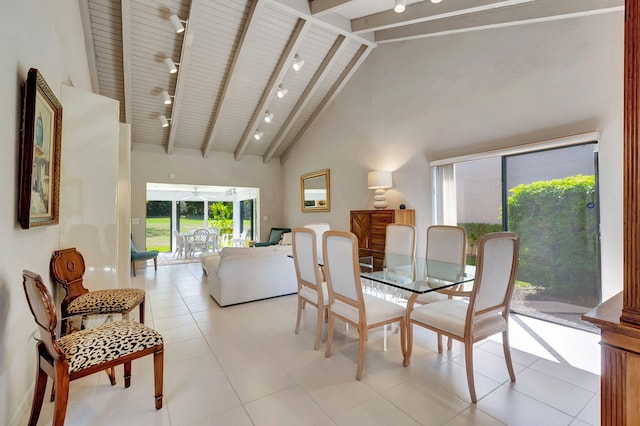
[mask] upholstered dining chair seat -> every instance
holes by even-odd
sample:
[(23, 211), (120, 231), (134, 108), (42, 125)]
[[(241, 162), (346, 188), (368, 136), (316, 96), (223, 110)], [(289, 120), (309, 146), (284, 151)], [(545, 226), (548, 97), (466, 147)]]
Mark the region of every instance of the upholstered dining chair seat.
[(158, 332), (140, 323), (129, 320), (122, 320), (103, 324), (95, 328), (78, 331), (59, 338), (58, 343), (64, 355), (69, 366), (69, 373), (81, 370), (108, 362), (162, 344), (164, 339)]
[(96, 314), (120, 314), (129, 312), (136, 306), (145, 300), (145, 291), (141, 289), (132, 289), (121, 289), (99, 290), (86, 293), (73, 300), (67, 307), (67, 311), (69, 315)]
[[(464, 333), (467, 311), (469, 305), (466, 301), (454, 299), (447, 299), (414, 308), (409, 317), (413, 321), (424, 323), (461, 338), (464, 338)], [(505, 320), (499, 312), (495, 312), (486, 315), (475, 320), (473, 326), (473, 332), (477, 335), (493, 335), (505, 329), (507, 325)]]
[[(317, 304), (318, 302), (318, 293), (312, 289), (308, 287), (302, 287), (299, 291), (299, 296), (304, 298)], [(328, 301), (329, 296), (328, 293), (327, 283), (322, 281), (322, 291), (323, 301)]]
[[(405, 308), (395, 303), (367, 294), (363, 294), (366, 310), (366, 323), (371, 325), (386, 321), (391, 317), (398, 316), (402, 316), (405, 312)], [(332, 307), (333, 312), (354, 322), (359, 322), (359, 309), (335, 299)]]

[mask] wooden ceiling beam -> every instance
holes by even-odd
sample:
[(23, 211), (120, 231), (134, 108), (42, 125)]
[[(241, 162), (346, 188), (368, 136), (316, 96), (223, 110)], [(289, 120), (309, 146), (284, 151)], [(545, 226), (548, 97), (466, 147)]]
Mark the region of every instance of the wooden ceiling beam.
[(309, 6), (312, 15), (319, 16), (323, 14), (335, 12), (346, 5), (352, 2), (352, 0), (309, 0)]
[(434, 4), (429, 1), (425, 1), (408, 5), (403, 13), (397, 13), (392, 10), (382, 12), (351, 20), (352, 31), (356, 34), (392, 28), (455, 16), (508, 6), (512, 6), (517, 4), (530, 2), (534, 0), (476, 0), (473, 7), (469, 7), (469, 0), (447, 0), (438, 4)]
[(624, 0), (536, 0), (536, 1), (487, 10), (472, 14), (409, 25), (402, 27), (376, 31), (375, 40), (380, 43), (413, 39), (423, 37), (499, 27), (568, 18), (624, 10)]
[(194, 36), (194, 31), (190, 29), (190, 21), (202, 15), (199, 10), (202, 6), (202, 0), (192, 0), (190, 4), (188, 16), (186, 20), (185, 29), (183, 33), (183, 37), (180, 56), (179, 60), (178, 71), (174, 93), (174, 99), (171, 108), (171, 121), (167, 149), (168, 154), (173, 153), (177, 131), (177, 127), (183, 98), (182, 93), (185, 89), (185, 79), (188, 74), (190, 64), (191, 48)]
[(234, 153), (236, 160), (240, 160), (253, 136), (262, 118), (266, 107), (271, 101), (275, 95), (278, 86), (282, 81), (291, 64), (293, 58), (297, 50), (305, 35), (311, 27), (310, 21), (299, 18), (290, 38), (268, 82), (249, 122)]
[(130, 0), (121, 0), (121, 19), (122, 41), (123, 80), (125, 119), (126, 124), (132, 124), (132, 96), (131, 48), (131, 4)]
[(344, 50), (348, 44), (345, 36), (339, 35), (333, 45), (300, 97), (294, 107), (267, 150), (263, 158), (264, 163), (269, 162), (289, 132), (304, 109), (326, 77), (328, 72)]
[(96, 60), (96, 55), (94, 45), (94, 41), (88, 2), (78, 2), (80, 10), (84, 36), (90, 75), (92, 90), (95, 93), (100, 93), (99, 81)]
[(248, 40), (254, 37), (254, 33), (257, 31), (260, 12), (264, 7), (264, 1), (257, 0), (252, 2), (242, 33), (229, 68), (228, 74), (221, 92), (220, 98), (218, 105), (214, 106), (215, 109), (212, 123), (208, 137), (202, 152), (203, 157), (206, 157), (214, 144), (216, 136), (222, 123), (222, 118), (229, 104), (228, 100), (229, 90), (237, 76), (237, 69), (242, 58), (245, 55), (248, 48)]
[(329, 90), (308, 121), (304, 125), (296, 137), (282, 154), (280, 159), (282, 165), (290, 155), (292, 150), (303, 137), (311, 125), (331, 103), (355, 73), (362, 63), (374, 48), (364, 44), (362, 44), (349, 63)]

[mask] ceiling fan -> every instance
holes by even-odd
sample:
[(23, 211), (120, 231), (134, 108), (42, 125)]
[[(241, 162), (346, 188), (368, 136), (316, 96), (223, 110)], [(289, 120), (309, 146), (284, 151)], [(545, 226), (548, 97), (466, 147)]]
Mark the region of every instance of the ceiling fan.
[(187, 196), (182, 198), (181, 201), (198, 201), (196, 200), (205, 201), (209, 201), (216, 198), (215, 196), (210, 196), (199, 191), (197, 186), (195, 186), (193, 192), (192, 190), (192, 195)]

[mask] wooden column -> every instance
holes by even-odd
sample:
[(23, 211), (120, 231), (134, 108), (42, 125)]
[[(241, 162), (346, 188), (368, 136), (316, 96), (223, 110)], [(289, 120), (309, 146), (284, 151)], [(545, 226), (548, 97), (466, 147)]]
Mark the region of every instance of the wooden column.
[(624, 268), (624, 294), (621, 320), (633, 324), (640, 325), (640, 222), (639, 217), (640, 213), (639, 154), (639, 110), (640, 99), (639, 95), (640, 77), (640, 2), (636, 0), (627, 0), (625, 6), (624, 96)]
[(635, 425), (640, 421), (640, 184), (639, 180), (640, 150), (639, 146), (640, 82), (640, 0), (626, 0), (625, 5), (624, 93), (624, 187), (623, 191), (624, 209), (624, 268), (623, 291), (585, 315), (583, 319), (597, 325), (601, 330), (601, 425), (608, 426)]

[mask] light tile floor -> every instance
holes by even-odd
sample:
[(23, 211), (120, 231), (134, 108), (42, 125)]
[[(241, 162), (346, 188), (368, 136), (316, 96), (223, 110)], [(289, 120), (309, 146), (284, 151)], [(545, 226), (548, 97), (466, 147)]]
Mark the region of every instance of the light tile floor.
[[(307, 307), (301, 332), (295, 336), (296, 295), (222, 308), (210, 296), (198, 263), (139, 270), (132, 284), (148, 291), (147, 324), (159, 330), (165, 338), (164, 407), (158, 411), (154, 410), (152, 360), (150, 356), (133, 362), (132, 387), (124, 390), (121, 366), (117, 372), (119, 383), (114, 387), (109, 386), (106, 375), (98, 374), (71, 382), (66, 425), (351, 425), (595, 425), (599, 424), (599, 373), (600, 365), (599, 336), (520, 316), (511, 316), (510, 335), (517, 378), (515, 384), (509, 381), (499, 337), (478, 343), (474, 349), (475, 378), (479, 402), (471, 405), (467, 386), (462, 345), (455, 342), (452, 352), (437, 355), (435, 334), (416, 327), (414, 351), (410, 367), (403, 368), (398, 334), (390, 334), (387, 353), (382, 350), (382, 330), (373, 330), (369, 335), (363, 381), (356, 381), (357, 335), (353, 328), (346, 334), (344, 325), (337, 327), (333, 356), (324, 358), (324, 346), (318, 351), (313, 350), (315, 312), (313, 307)], [(52, 404), (46, 400), (38, 424), (51, 424)]]

